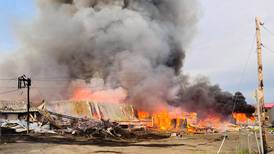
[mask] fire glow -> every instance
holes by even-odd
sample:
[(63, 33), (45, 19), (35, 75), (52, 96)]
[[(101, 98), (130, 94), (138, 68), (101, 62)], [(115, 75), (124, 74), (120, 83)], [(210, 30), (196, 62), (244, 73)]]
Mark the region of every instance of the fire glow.
[(145, 119), (152, 118), (153, 123), (153, 127), (164, 131), (167, 130), (177, 130), (181, 128), (187, 128), (188, 132), (195, 132), (195, 127), (202, 128), (211, 128), (220, 129), (223, 125), (223, 123), (227, 123), (227, 121), (222, 121), (220, 117), (218, 116), (210, 116), (206, 117), (208, 118), (198, 119), (198, 114), (195, 112), (182, 112), (179, 114), (175, 114), (172, 112), (162, 111), (164, 112), (158, 112), (150, 114), (148, 112), (140, 111), (138, 114), (140, 120)]
[(73, 93), (72, 100), (90, 100), (98, 102), (116, 103), (120, 103), (125, 99), (127, 95), (125, 91), (121, 88), (105, 90), (95, 91), (93, 92), (91, 89), (87, 88), (76, 88)]
[(234, 113), (232, 114), (234, 119), (238, 122), (245, 123), (248, 121), (254, 122), (255, 121), (255, 117), (253, 116), (247, 116), (246, 114), (242, 113)]
[(152, 118), (152, 127), (163, 131), (174, 130), (178, 130), (182, 128), (186, 128), (188, 133), (195, 133), (199, 131), (197, 130), (208, 129), (212, 129), (220, 131), (224, 131), (233, 125), (232, 122), (234, 120), (237, 122), (241, 121), (241, 124), (245, 124), (249, 121), (254, 122), (255, 118), (253, 116), (249, 117), (246, 114), (242, 113), (233, 113), (232, 116), (233, 120), (229, 119), (225, 119), (221, 116), (216, 114), (217, 115), (208, 115), (207, 117), (203, 118), (198, 118), (198, 114), (195, 112), (183, 112), (174, 116), (173, 112), (168, 112), (166, 111), (149, 114), (150, 113), (142, 111), (138, 112), (138, 118), (141, 120)]
[[(147, 129), (148, 128), (154, 129), (162, 131), (173, 131), (180, 130), (184, 128), (190, 133), (197, 133), (199, 130), (212, 129), (220, 131), (223, 131), (229, 127), (232, 123), (232, 119), (237, 122), (246, 123), (249, 121), (253, 121), (256, 119), (250, 115), (250, 117), (243, 113), (233, 113), (230, 118), (225, 118), (218, 114), (209, 114), (203, 117), (199, 117), (199, 114), (195, 112), (190, 112), (186, 111), (181, 108), (172, 107), (167, 105), (161, 105), (164, 103), (157, 103), (158, 107), (154, 109), (154, 111), (139, 110), (135, 108), (136, 112), (136, 116), (140, 121), (144, 121), (151, 120), (151, 123), (146, 125)], [(127, 95), (126, 91), (121, 88), (106, 90), (93, 91), (88, 88), (76, 88), (73, 94), (72, 100), (90, 100), (94, 101), (98, 103), (126, 103), (125, 99), (126, 99)]]

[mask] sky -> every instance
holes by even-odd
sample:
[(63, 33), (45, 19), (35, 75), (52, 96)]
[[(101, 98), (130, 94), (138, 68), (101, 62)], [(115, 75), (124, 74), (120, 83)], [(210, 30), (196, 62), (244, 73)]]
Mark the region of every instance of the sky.
[(249, 103), (254, 103), (253, 94), (257, 86), (257, 65), (256, 42), (254, 41), (255, 31), (255, 16), (259, 16), (267, 28), (272, 31), (273, 35), (264, 29), (262, 29), (262, 36), (263, 44), (268, 48), (273, 50), (272, 52), (263, 48), (264, 81), (265, 83), (265, 102), (274, 102), (274, 95), (272, 95), (274, 82), (274, 54), (274, 1), (270, 0), (259, 1), (257, 0), (231, 0), (227, 1), (215, 0), (200, 0), (202, 13), (198, 26), (198, 33), (188, 51), (184, 69), (188, 73), (192, 75), (199, 75), (199, 74), (208, 76), (213, 84), (218, 83), (222, 88), (231, 92), (242, 91), (245, 95)]
[(13, 28), (15, 23), (19, 21), (26, 21), (33, 17), (35, 14), (35, 4), (33, 0), (0, 0), (0, 11), (1, 9), (0, 18), (0, 53), (6, 52), (10, 52), (12, 50), (16, 49), (18, 43), (16, 42), (16, 38), (14, 34), (13, 33)]
[[(208, 77), (212, 84), (219, 84), (221, 88), (231, 92), (242, 91), (246, 97), (249, 103), (254, 103), (253, 94), (257, 86), (257, 67), (255, 33), (255, 16), (259, 16), (264, 23), (264, 26), (273, 32), (271, 33), (262, 28), (262, 37), (264, 46), (269, 49), (263, 48), (263, 57), (265, 89), (265, 102), (274, 102), (274, 95), (272, 95), (274, 82), (274, 53), (274, 0), (268, 0), (261, 1), (255, 0), (231, 0), (227, 1), (215, 0), (200, 0), (200, 19), (198, 25), (198, 31), (190, 47), (187, 48), (187, 55), (184, 65), (183, 71), (192, 76), (203, 75)], [(29, 21), (36, 15), (34, 0), (0, 0), (0, 55), (6, 53), (14, 51), (19, 46), (13, 31), (14, 24), (19, 21)]]

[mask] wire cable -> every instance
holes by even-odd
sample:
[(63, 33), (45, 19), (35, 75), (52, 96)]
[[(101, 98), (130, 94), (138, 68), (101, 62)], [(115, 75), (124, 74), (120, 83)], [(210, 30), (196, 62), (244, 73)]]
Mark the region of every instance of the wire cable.
[[(54, 77), (40, 78), (34, 78), (36, 77), (32, 78), (32, 81), (71, 81), (72, 79), (65, 77)], [(0, 78), (0, 80), (6, 81), (10, 81), (19, 80), (16, 78), (7, 78), (4, 77)]]
[(10, 78), (0, 78), (0, 80), (5, 81), (13, 81), (18, 79)]
[(267, 27), (264, 25), (261, 26), (268, 32), (268, 33), (274, 37), (274, 33)]
[(39, 81), (52, 82), (58, 81), (58, 82), (62, 81), (67, 82), (71, 81), (71, 79), (61, 79), (63, 78), (57, 79), (58, 78), (54, 79), (49, 78), (47, 79), (45, 78), (41, 79), (37, 78), (33, 78), (32, 81)]
[[(241, 73), (241, 76), (240, 76), (238, 84), (239, 86), (238, 90), (239, 90), (242, 84), (244, 78), (245, 72), (246, 74), (247, 67), (249, 63), (251, 56), (254, 50), (254, 46), (256, 35), (256, 33), (254, 33), (253, 37), (251, 43), (252, 41), (249, 51), (248, 56), (244, 65), (243, 70)], [(237, 101), (238, 103), (239, 98), (238, 94), (233, 101), (233, 106), (231, 114), (233, 114), (235, 110), (236, 106)]]
[(19, 90), (20, 89), (15, 89), (13, 90), (12, 90), (0, 92), (0, 95), (5, 94), (7, 94), (15, 92)]
[(266, 50), (274, 54), (274, 50), (265, 45), (262, 45), (262, 47), (264, 47), (266, 49), (268, 49)]

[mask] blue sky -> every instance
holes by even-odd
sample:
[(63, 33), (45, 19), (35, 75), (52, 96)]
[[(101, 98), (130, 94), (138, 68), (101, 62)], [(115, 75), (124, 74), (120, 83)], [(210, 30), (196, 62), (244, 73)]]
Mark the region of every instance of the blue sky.
[[(208, 76), (213, 84), (218, 83), (224, 89), (234, 92), (238, 90), (243, 91), (250, 104), (255, 102), (252, 98), (252, 94), (257, 85), (257, 79), (255, 42), (252, 42), (255, 32), (255, 26), (254, 19), (256, 15), (261, 17), (267, 27), (274, 32), (274, 0), (264, 0), (263, 2), (256, 0), (231, 0), (227, 1), (213, 0), (199, 0), (201, 4), (201, 16), (198, 25), (198, 32), (192, 44), (187, 50), (187, 56), (185, 62), (184, 72), (193, 75), (204, 75)], [(0, 0), (0, 54), (6, 52), (10, 52), (18, 47), (15, 37), (12, 32), (14, 23), (18, 21), (28, 21), (36, 14), (34, 0)], [(264, 49), (263, 51), (265, 87), (266, 102), (274, 102), (274, 95), (272, 95), (274, 80), (274, 52), (273, 53)], [(274, 36), (270, 35), (268, 31), (262, 30), (263, 43), (274, 51)], [(246, 68), (244, 67), (247, 62)]]
[(15, 49), (17, 44), (16, 43), (14, 34), (12, 32), (14, 23), (19, 20), (28, 20), (35, 15), (35, 10), (34, 1), (32, 0), (0, 0), (0, 11), (1, 9), (0, 18), (0, 52), (8, 52), (11, 50)]

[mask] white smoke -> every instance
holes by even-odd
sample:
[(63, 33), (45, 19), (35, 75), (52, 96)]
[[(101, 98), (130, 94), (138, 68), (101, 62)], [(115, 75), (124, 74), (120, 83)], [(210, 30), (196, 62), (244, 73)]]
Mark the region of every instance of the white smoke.
[[(163, 102), (176, 97), (179, 88), (176, 82), (176, 76), (180, 71), (185, 54), (183, 49), (189, 45), (195, 33), (198, 14), (198, 5), (196, 0), (87, 0), (52, 0), (42, 1), (37, 2), (38, 10), (38, 15), (31, 23), (19, 24), (16, 31), (22, 47), (18, 52), (16, 58), (13, 56), (6, 58), (0, 68), (0, 73), (12, 77), (24, 74), (32, 77), (35, 82), (35, 78), (43, 78), (47, 79), (54, 78), (82, 79), (89, 81), (95, 73), (99, 74), (106, 81), (106, 85), (112, 88), (123, 87), (128, 91), (129, 97), (131, 102), (141, 102), (145, 104), (156, 102)], [(55, 99), (58, 92), (58, 98), (62, 97), (67, 97), (64, 93), (65, 88), (57, 89), (53, 88), (45, 92), (51, 94), (50, 98)], [(53, 83), (35, 83), (42, 87), (40, 90), (44, 94), (45, 90), (44, 86), (61, 85), (70, 85), (70, 83), (55, 82)]]

